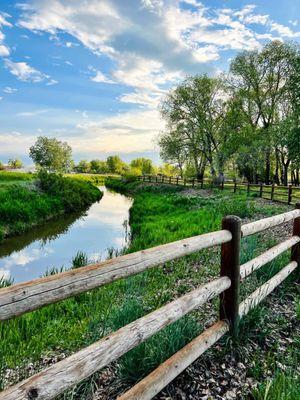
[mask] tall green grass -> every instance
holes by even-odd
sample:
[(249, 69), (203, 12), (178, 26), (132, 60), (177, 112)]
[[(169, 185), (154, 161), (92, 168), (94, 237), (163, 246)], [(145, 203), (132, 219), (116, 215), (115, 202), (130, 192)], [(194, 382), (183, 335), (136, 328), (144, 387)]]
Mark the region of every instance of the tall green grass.
[[(43, 354), (58, 352), (68, 353), (92, 343), (105, 335), (161, 306), (186, 292), (218, 275), (220, 262), (218, 249), (210, 249), (170, 262), (137, 275), (44, 308), (16, 319), (0, 324), (0, 364), (3, 370), (34, 362), (38, 363)], [(181, 196), (181, 189), (173, 186), (146, 186), (135, 183), (126, 184), (120, 180), (107, 180), (107, 184), (110, 188), (127, 193), (134, 197), (134, 203), (130, 213), (132, 242), (126, 252), (132, 252), (175, 240), (219, 229), (223, 215), (234, 214), (247, 218), (256, 215), (269, 215), (284, 211), (283, 207), (263, 206), (245, 194), (230, 194), (214, 191), (210, 197), (199, 197), (188, 198)], [(149, 340), (121, 358), (118, 363), (117, 371), (121, 379), (132, 382), (140, 378), (192, 339), (202, 328), (207, 319), (207, 312), (199, 309), (196, 314), (190, 314), (176, 323), (166, 328)], [(243, 243), (244, 259), (251, 258), (256, 250), (256, 245), (265, 246), (257, 239)], [(88, 261), (83, 254), (77, 254), (73, 261), (73, 267), (81, 266)], [(68, 398), (79, 398), (85, 390), (81, 384)], [(210, 313), (217, 318), (218, 312), (218, 299), (210, 306)]]
[[(5, 182), (11, 182), (10, 185), (0, 186), (0, 240), (9, 235), (21, 234), (25, 230), (46, 220), (64, 213), (79, 211), (84, 209), (101, 198), (101, 193), (95, 186), (88, 182), (74, 180), (51, 174), (41, 173), (36, 181), (30, 181), (30, 184), (25, 186), (19, 183), (16, 174), (6, 173), (3, 177), (1, 172), (0, 180), (5, 176)], [(9, 181), (10, 176), (15, 177)], [(18, 175), (26, 175), (19, 173)]]

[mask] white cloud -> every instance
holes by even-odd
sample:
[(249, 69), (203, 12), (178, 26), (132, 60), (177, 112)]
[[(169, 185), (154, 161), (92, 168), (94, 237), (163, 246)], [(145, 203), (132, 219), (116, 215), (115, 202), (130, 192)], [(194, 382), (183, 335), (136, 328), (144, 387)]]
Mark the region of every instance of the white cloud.
[(3, 92), (8, 94), (12, 94), (18, 91), (18, 89), (9, 87), (8, 85), (7, 88), (6, 86), (3, 90)]
[(52, 79), (49, 75), (45, 74), (31, 66), (25, 62), (14, 62), (8, 59), (5, 59), (5, 65), (12, 75), (13, 75), (19, 80), (25, 82), (39, 83), (46, 80), (46, 86), (50, 86), (58, 83), (58, 80)]
[(95, 76), (90, 78), (92, 81), (99, 83), (108, 83), (112, 84), (116, 83), (111, 79), (106, 76), (100, 71), (96, 71), (96, 75)]
[(59, 81), (52, 79), (50, 79), (46, 84), (46, 86), (51, 86), (59, 83), (57, 82)]
[(20, 112), (16, 114), (17, 116), (26, 117), (30, 117), (35, 116), (46, 113), (47, 111), (48, 113), (48, 109), (41, 109), (43, 110), (38, 110), (30, 111)]
[(49, 77), (36, 69), (30, 66), (28, 63), (24, 62), (14, 62), (10, 60), (6, 59), (5, 62), (6, 67), (7, 67), (12, 75), (16, 76), (19, 80), (27, 82), (32, 82), (36, 83), (40, 82)]
[(8, 46), (4, 44), (5, 36), (1, 29), (3, 26), (8, 27), (12, 27), (12, 24), (6, 20), (8, 19), (6, 18), (11, 17), (7, 14), (1, 14), (0, 12), (0, 57), (5, 57), (9, 56), (10, 52), (10, 50)]
[(271, 31), (275, 31), (278, 32), (279, 35), (290, 38), (300, 37), (300, 32), (295, 32), (290, 28), (281, 24), (274, 22), (272, 22), (271, 25)]

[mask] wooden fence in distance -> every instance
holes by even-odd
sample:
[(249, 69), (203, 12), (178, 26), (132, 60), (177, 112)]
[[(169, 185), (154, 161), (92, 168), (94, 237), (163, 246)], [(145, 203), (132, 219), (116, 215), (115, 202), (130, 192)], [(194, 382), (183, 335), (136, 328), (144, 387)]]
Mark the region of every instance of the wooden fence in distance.
[[(0, 393), (0, 400), (14, 400), (51, 399), (85, 379), (149, 338), (162, 329), (216, 296), (220, 296), (220, 319), (161, 365), (127, 392), (120, 396), (118, 400), (142, 400), (151, 399), (187, 367), (226, 333), (230, 331), (236, 337), (239, 320), (276, 288), (300, 264), (300, 204), (295, 210), (242, 225), (238, 217), (230, 216), (223, 218), (221, 230), (181, 240), (123, 256), (114, 259), (4, 288), (0, 290), (0, 321), (7, 320), (47, 305), (127, 277), (157, 266), (165, 262), (214, 246), (221, 245), (221, 260), (220, 277), (205, 284), (152, 312), (136, 320), (57, 363)], [(263, 231), (288, 221), (294, 221), (293, 236), (283, 242), (244, 264), (240, 266), (240, 243), (243, 238)], [(240, 283), (255, 270), (271, 261), (284, 251), (291, 249), (291, 262), (244, 300), (240, 302), (239, 293)]]
[(235, 181), (225, 181), (220, 184), (216, 184), (209, 180), (185, 179), (177, 177), (169, 177), (161, 175), (151, 176), (153, 175), (144, 175), (138, 177), (138, 180), (148, 182), (181, 185), (189, 187), (207, 189), (217, 188), (221, 190), (232, 190), (233, 192), (242, 191), (249, 193), (256, 193), (257, 196), (265, 199), (290, 204), (295, 204), (300, 202), (300, 187), (290, 185), (286, 186), (258, 184), (243, 183)]

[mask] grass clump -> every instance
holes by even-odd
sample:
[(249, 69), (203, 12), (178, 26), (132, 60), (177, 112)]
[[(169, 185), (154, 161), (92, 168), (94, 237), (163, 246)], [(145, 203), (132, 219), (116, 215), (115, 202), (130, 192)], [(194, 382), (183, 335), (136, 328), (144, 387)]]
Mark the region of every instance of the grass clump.
[(274, 379), (270, 380), (266, 383), (261, 384), (258, 389), (253, 392), (253, 396), (254, 400), (299, 400), (300, 396), (300, 377), (295, 375), (287, 375), (283, 373), (278, 373)]

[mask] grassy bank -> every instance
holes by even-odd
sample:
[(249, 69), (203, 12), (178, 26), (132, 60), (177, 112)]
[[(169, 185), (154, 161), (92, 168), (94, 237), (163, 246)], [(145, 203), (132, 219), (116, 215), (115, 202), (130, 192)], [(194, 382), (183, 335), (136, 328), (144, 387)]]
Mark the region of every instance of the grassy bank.
[(20, 234), (31, 227), (40, 224), (53, 217), (66, 213), (82, 210), (101, 198), (101, 193), (92, 183), (59, 176), (44, 174), (35, 175), (9, 172), (3, 173), (0, 173), (0, 240), (7, 236)]
[[(53, 359), (70, 353), (91, 343), (112, 331), (159, 307), (175, 298), (218, 275), (220, 262), (218, 249), (210, 249), (168, 263), (138, 275), (45, 308), (0, 325), (0, 365), (2, 365), (2, 387), (17, 381), (40, 369)], [(245, 194), (229, 194), (225, 192), (202, 192), (196, 195), (185, 193), (184, 189), (171, 186), (158, 186), (135, 183), (126, 184), (118, 180), (107, 180), (107, 186), (124, 193), (128, 193), (135, 199), (130, 214), (132, 239), (130, 247), (126, 251), (131, 252), (190, 236), (220, 229), (222, 216), (234, 213), (244, 219), (255, 219), (285, 211), (287, 207), (262, 202)], [(218, 316), (218, 299), (211, 303), (196, 311), (162, 331), (146, 342), (124, 356), (112, 369), (114, 378), (110, 384), (110, 394), (108, 398), (114, 398), (121, 389), (140, 378), (181, 347)], [(258, 235), (243, 241), (242, 263), (276, 242), (277, 238)], [(270, 264), (254, 275), (243, 288), (243, 296), (277, 270), (289, 257), (285, 254), (275, 263)], [(93, 379), (85, 382), (64, 396), (65, 399), (89, 399), (95, 388), (94, 382), (101, 381), (101, 374), (96, 374)], [(83, 257), (77, 258), (73, 265), (78, 266), (86, 263)], [(262, 367), (256, 378), (258, 381), (264, 375), (264, 368)], [(245, 330), (244, 340), (247, 341), (246, 333), (251, 329)], [(252, 328), (258, 322), (253, 318)], [(27, 363), (32, 363), (29, 369)]]

